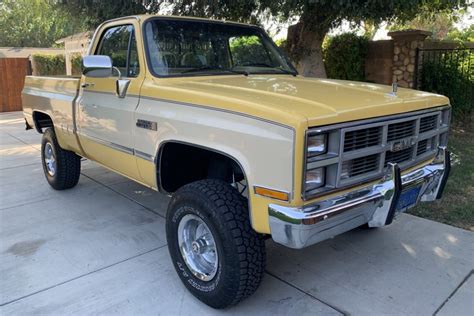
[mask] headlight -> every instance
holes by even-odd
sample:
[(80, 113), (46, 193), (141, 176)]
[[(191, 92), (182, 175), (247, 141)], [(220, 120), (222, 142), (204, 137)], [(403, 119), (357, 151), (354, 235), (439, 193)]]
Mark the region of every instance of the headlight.
[(315, 156), (323, 154), (327, 152), (327, 134), (316, 134), (318, 135), (309, 136), (307, 140), (307, 144), (308, 156), (313, 157), (311, 156)]
[(306, 174), (306, 187), (305, 185), (306, 190), (313, 190), (323, 186), (325, 183), (325, 167), (320, 167), (322, 168), (311, 169), (313, 170), (308, 170)]
[(304, 174), (302, 178), (302, 185), (303, 189), (302, 196), (304, 200), (311, 198), (318, 194), (334, 189), (336, 184), (337, 169), (339, 162), (338, 158), (340, 147), (340, 138), (341, 136), (340, 129), (331, 129), (329, 130), (313, 130), (307, 131), (305, 143), (306, 145), (304, 157)]

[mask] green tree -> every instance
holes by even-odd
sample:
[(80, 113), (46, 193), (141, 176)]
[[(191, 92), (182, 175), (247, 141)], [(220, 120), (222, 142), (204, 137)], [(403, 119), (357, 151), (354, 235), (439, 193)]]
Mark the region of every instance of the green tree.
[(50, 47), (58, 39), (84, 30), (83, 26), (78, 19), (74, 19), (71, 14), (55, 6), (55, 3), (47, 0), (0, 0), (0, 46), (9, 47)]
[(474, 42), (474, 24), (471, 24), (469, 28), (462, 30), (455, 29), (449, 32), (447, 36), (447, 39), (452, 40), (454, 40), (462, 42)]
[[(172, 1), (171, 12), (175, 15), (192, 16), (212, 18), (224, 20), (230, 20), (240, 22), (257, 24), (262, 17), (262, 13), (259, 9), (259, 0), (176, 0)], [(148, 11), (157, 12), (164, 7), (169, 6), (168, 1), (156, 1), (151, 0), (152, 4)]]
[(458, 20), (459, 16), (458, 14), (454, 14), (451, 10), (438, 12), (431, 12), (426, 9), (420, 11), (414, 19), (408, 21), (404, 21), (392, 23), (389, 28), (391, 30), (416, 29), (420, 29), (433, 32), (431, 38), (441, 40), (445, 39), (449, 33), (455, 30), (454, 23)]
[(431, 12), (437, 12), (441, 10), (458, 9), (467, 6), (467, 0), (396, 0), (392, 1), (374, 0), (340, 0), (336, 1), (332, 0), (260, 0), (259, 8), (268, 10), (283, 21), (299, 15), (299, 20), (297, 24), (290, 27), (288, 32), (287, 47), (291, 56), (297, 63), (298, 68), (302, 74), (307, 76), (326, 77), (322, 56), (322, 43), (329, 30), (340, 25), (342, 21), (346, 20), (357, 23), (364, 21), (371, 21), (375, 24), (385, 21), (406, 21), (415, 17), (420, 9), (424, 8)]
[[(131, 15), (139, 14), (143, 14), (149, 11), (156, 11), (165, 1), (121, 0), (56, 0), (59, 7), (68, 11), (69, 12), (73, 12), (79, 16), (88, 27), (89, 29), (93, 29), (103, 22), (110, 19)], [(149, 4), (149, 9), (144, 5)]]

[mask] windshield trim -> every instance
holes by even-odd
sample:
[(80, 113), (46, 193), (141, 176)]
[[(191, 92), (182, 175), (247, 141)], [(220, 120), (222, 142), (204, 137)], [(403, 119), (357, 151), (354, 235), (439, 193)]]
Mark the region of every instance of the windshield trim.
[(196, 19), (196, 22), (202, 23), (219, 24), (229, 24), (237, 26), (251, 28), (256, 30), (281, 54), (293, 72), (293, 73), (273, 72), (243, 73), (241, 74), (224, 71), (214, 72), (206, 72), (184, 73), (164, 75), (157, 74), (154, 70), (151, 64), (150, 51), (149, 52), (148, 42), (146, 38), (146, 25), (154, 20), (177, 21), (193, 21), (195, 20), (175, 17), (154, 16), (147, 19), (142, 24), (142, 39), (144, 46), (144, 53), (147, 67), (152, 75), (157, 78), (170, 78), (189, 77), (212, 76), (237, 76), (246, 75), (244, 76), (253, 75), (290, 75), (295, 76), (299, 74), (298, 72), (285, 53), (274, 42), (268, 35), (263, 28), (255, 25), (238, 23), (236, 22), (231, 22), (216, 20), (206, 20)]

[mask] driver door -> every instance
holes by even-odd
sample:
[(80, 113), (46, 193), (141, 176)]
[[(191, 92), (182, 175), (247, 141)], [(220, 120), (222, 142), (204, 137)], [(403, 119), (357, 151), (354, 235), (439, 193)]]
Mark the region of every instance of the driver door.
[[(139, 177), (135, 159), (133, 138), (134, 114), (139, 102), (139, 91), (144, 78), (143, 71), (140, 71), (141, 60), (137, 50), (137, 40), (135, 34), (135, 26), (131, 23), (111, 26), (103, 30), (94, 55), (105, 55), (111, 57), (114, 68), (113, 77), (98, 78), (83, 76), (81, 82), (81, 91), (78, 103), (77, 128), (81, 144), (87, 157), (127, 176), (135, 178)], [(120, 75), (123, 80), (130, 81), (125, 97), (119, 97), (116, 91), (116, 85)]]

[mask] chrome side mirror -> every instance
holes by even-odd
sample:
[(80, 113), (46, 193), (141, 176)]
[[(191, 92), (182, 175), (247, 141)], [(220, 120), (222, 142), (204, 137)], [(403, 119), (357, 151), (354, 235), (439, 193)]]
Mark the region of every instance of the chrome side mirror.
[(119, 98), (125, 98), (127, 91), (131, 81), (128, 79), (123, 79), (121, 72), (118, 68), (113, 66), (112, 60), (109, 56), (101, 55), (93, 55), (89, 56), (85, 56), (83, 59), (83, 75), (87, 77), (100, 78), (105, 78), (112, 77), (115, 71), (118, 76), (116, 83), (116, 93)]
[(83, 71), (83, 75), (87, 77), (100, 78), (104, 78), (112, 76), (113, 71), (113, 67), (112, 60), (109, 56), (99, 55), (93, 55), (89, 56), (84, 56), (82, 61)]
[(131, 81), (128, 79), (122, 79), (120, 76), (119, 78), (116, 82), (116, 93), (119, 98), (125, 98), (127, 91)]
[(118, 78), (116, 82), (116, 93), (119, 98), (125, 98), (127, 91), (131, 81), (129, 80), (131, 79), (124, 79), (123, 80), (121, 71), (117, 67), (113, 67), (113, 71), (114, 70), (117, 72), (118, 76)]

